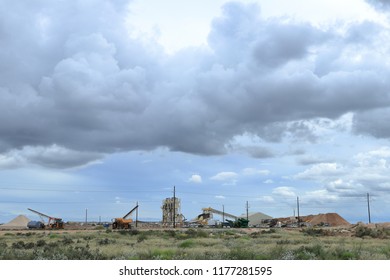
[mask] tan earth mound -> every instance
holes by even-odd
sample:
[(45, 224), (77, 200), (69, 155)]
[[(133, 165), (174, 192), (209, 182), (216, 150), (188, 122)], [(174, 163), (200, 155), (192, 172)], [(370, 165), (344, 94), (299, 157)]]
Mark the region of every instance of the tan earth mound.
[(22, 215), (20, 215), (18, 216), (9, 222), (0, 226), (0, 229), (20, 229), (27, 228), (27, 225), (30, 220), (26, 216)]
[(329, 224), (331, 226), (348, 226), (351, 224), (339, 215), (340, 214), (334, 213), (328, 213), (324, 214), (320, 214), (311, 216), (307, 221), (313, 225), (325, 224)]
[[(300, 216), (300, 221), (308, 223), (313, 226), (320, 225), (327, 225), (335, 227), (344, 226), (350, 226), (350, 223), (340, 216), (339, 214), (335, 213), (328, 213), (324, 214), (310, 215), (304, 216)], [(288, 217), (290, 218), (278, 218), (278, 221), (282, 223), (283, 224), (293, 224), (297, 222), (297, 219), (293, 217)]]

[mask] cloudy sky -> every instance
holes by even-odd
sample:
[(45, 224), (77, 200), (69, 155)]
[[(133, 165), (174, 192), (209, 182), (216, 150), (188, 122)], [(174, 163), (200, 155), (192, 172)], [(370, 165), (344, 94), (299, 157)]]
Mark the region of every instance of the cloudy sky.
[(301, 215), (336, 212), (351, 222), (368, 221), (366, 195), (370, 194), (372, 222), (390, 221), (390, 58), (390, 2), (385, 0), (320, 0), (226, 1), (78, 0), (71, 1), (27, 0), (0, 0), (0, 222), (6, 222), (21, 213), (38, 220), (27, 208), (69, 220), (84, 220), (87, 208), (90, 220), (106, 220), (126, 214), (138, 201), (140, 205), (140, 219), (160, 220), (162, 199), (173, 196), (173, 185), (182, 201), (182, 212), (188, 220), (201, 213), (201, 208), (210, 206), (234, 214), (243, 214), (248, 200), (250, 212), (262, 212), (275, 217), (294, 215), (298, 196)]

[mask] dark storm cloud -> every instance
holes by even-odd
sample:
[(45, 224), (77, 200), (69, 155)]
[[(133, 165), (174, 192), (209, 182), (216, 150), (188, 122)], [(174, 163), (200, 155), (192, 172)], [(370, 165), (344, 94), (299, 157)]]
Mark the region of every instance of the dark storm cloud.
[[(389, 96), (388, 67), (383, 64), (382, 52), (374, 52), (375, 48), (381, 47), (387, 31), (384, 27), (369, 23), (352, 24), (343, 35), (331, 29), (325, 31), (308, 23), (282, 19), (262, 19), (259, 6), (230, 3), (224, 6), (222, 16), (213, 21), (208, 39), (211, 51), (193, 47), (168, 57), (154, 41), (146, 42), (129, 37), (125, 21), (128, 1), (35, 1), (33, 6), (29, 0), (19, 1), (1, 1), (0, 6), (0, 152), (8, 159), (18, 155), (26, 161), (45, 166), (62, 167), (78, 166), (101, 158), (103, 154), (137, 149), (146, 150), (164, 146), (172, 150), (198, 154), (220, 154), (226, 152), (225, 147), (234, 136), (250, 133), (268, 141), (278, 141), (287, 136), (314, 140), (310, 127), (303, 121), (321, 118), (334, 119), (348, 112), (368, 112), (373, 109), (386, 108), (390, 102)], [(361, 115), (354, 119), (359, 130), (366, 130), (364, 124), (374, 120)], [(260, 158), (274, 156), (270, 151), (258, 150), (250, 154)], [(56, 160), (55, 154), (62, 154), (64, 161)], [(46, 156), (36, 156), (46, 148)]]
[(312, 156), (306, 156), (298, 158), (297, 159), (297, 163), (301, 165), (311, 165), (325, 163), (330, 161), (323, 159), (320, 157), (317, 158)]
[(262, 147), (248, 147), (247, 150), (252, 157), (260, 159), (267, 158), (271, 158), (275, 156), (275, 154), (269, 149)]
[(390, 138), (390, 129), (389, 125), (390, 121), (390, 108), (383, 108), (379, 109), (369, 111), (362, 112), (355, 114), (354, 119), (354, 129), (356, 133), (362, 133), (372, 135), (379, 138)]

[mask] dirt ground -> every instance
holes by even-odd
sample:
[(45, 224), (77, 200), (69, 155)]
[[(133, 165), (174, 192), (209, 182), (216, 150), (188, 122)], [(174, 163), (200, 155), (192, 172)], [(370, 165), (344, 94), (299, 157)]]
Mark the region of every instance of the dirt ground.
[[(77, 226), (73, 225), (68, 227), (65, 224), (65, 228), (60, 230), (56, 229), (41, 230), (37, 229), (4, 229), (0, 230), (0, 236), (9, 233), (17, 234), (20, 233), (20, 234), (28, 232), (39, 232), (43, 234), (49, 234), (54, 232), (59, 233), (68, 233), (91, 232), (95, 232), (99, 230), (103, 230), (102, 226)], [(338, 226), (313, 227), (321, 229), (331, 232), (335, 236), (354, 236), (355, 230), (358, 226), (362, 227), (384, 229), (382, 228), (389, 229), (390, 227), (390, 223), (385, 223), (367, 224), (360, 223), (356, 224), (351, 224)], [(148, 231), (153, 230), (157, 231), (174, 230), (179, 231), (188, 230), (188, 228), (162, 228), (150, 227), (150, 228), (143, 224), (143, 227), (133, 228), (139, 231)], [(220, 229), (223, 230), (235, 230), (250, 233), (261, 232), (273, 229), (271, 228), (238, 228), (236, 229)], [(284, 228), (278, 229), (287, 232), (291, 231), (292, 232), (299, 231), (307, 227), (302, 228)], [(209, 228), (202, 228), (203, 230), (207, 230)], [(216, 229), (212, 228), (214, 230)]]
[[(336, 213), (325, 213), (327, 214), (322, 214), (303, 216), (300, 217), (300, 221), (307, 225), (311, 225), (311, 227), (319, 227), (327, 230), (336, 235), (346, 236), (354, 234), (355, 230), (358, 226), (362, 226), (373, 229), (376, 228), (381, 229), (386, 228), (390, 228), (390, 223), (362, 224), (364, 223), (351, 224), (339, 215)], [(16, 233), (20, 232), (37, 231), (48, 234), (51, 232), (55, 231), (59, 233), (66, 232), (81, 232), (111, 229), (111, 227), (108, 228), (98, 224), (89, 224), (73, 222), (68, 222), (64, 224), (64, 229), (58, 230), (26, 229), (27, 219), (22, 216), (18, 216), (9, 223), (7, 227), (0, 228), (0, 235), (4, 235), (8, 232)], [(140, 231), (149, 230), (172, 230), (172, 228), (164, 228), (155, 223), (138, 222), (138, 226), (136, 229)], [(267, 228), (247, 228), (245, 229), (241, 228), (240, 230), (251, 232), (257, 232), (267, 230)], [(291, 222), (291, 218), (278, 218), (282, 225), (285, 225)], [(301, 228), (283, 227), (283, 230), (288, 231), (294, 231), (301, 230)], [(178, 227), (174, 230), (184, 230), (186, 229)], [(24, 224), (24, 228), (19, 226)], [(11, 228), (13, 224), (15, 227)], [(132, 228), (135, 228), (134, 224)]]

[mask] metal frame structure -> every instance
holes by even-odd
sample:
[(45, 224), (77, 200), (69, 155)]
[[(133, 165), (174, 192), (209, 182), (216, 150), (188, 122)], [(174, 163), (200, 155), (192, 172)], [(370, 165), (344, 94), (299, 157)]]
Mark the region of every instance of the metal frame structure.
[(167, 198), (163, 200), (162, 211), (162, 225), (165, 227), (176, 227), (176, 225), (180, 225), (179, 226), (183, 224), (183, 216), (181, 213), (181, 204), (180, 199), (176, 197), (171, 197), (173, 198)]

